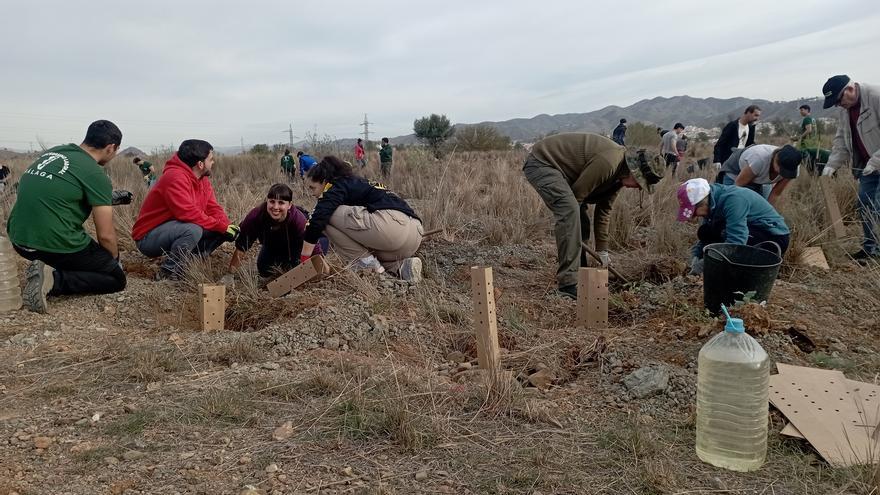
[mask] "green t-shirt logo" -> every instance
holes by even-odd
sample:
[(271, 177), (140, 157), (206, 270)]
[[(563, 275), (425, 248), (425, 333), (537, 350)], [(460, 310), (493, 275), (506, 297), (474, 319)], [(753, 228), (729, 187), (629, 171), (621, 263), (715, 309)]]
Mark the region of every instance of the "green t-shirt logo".
[(69, 160), (66, 156), (59, 153), (48, 152), (43, 155), (46, 158), (40, 162), (35, 164), (27, 169), (25, 173), (51, 180), (53, 179), (53, 173), (44, 171), (44, 168), (51, 163), (60, 159), (64, 162), (61, 167), (55, 174), (62, 175), (69, 169), (70, 164)]

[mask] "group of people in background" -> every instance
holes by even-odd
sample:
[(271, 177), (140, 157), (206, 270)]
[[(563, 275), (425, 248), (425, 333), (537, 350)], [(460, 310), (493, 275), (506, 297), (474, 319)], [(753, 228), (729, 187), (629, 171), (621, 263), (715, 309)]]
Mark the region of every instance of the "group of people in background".
[[(231, 221), (214, 193), (211, 178), (216, 161), (212, 145), (201, 139), (184, 140), (157, 177), (155, 167), (141, 158), (134, 159), (148, 190), (130, 234), (140, 252), (150, 258), (163, 258), (156, 279), (181, 279), (191, 258), (208, 256), (225, 242), (234, 243), (226, 281), (241, 264), (243, 255), (258, 241), (261, 247), (256, 262), (258, 273), (267, 277), (284, 272), (332, 248), (354, 269), (389, 274), (414, 282), (421, 280), (422, 262), (416, 257), (424, 232), (421, 219), (404, 199), (358, 174), (366, 167), (366, 151), (360, 139), (354, 147), (355, 166), (333, 155), (319, 160), (301, 151), (297, 153), (298, 168), (288, 149), (280, 161), (287, 178), (298, 177), (317, 202), (312, 213), (293, 203), (293, 189), (286, 183), (271, 184), (264, 199), (238, 223)], [(103, 167), (116, 156), (123, 136), (112, 122), (101, 120), (91, 123), (81, 144), (59, 145), (43, 153), (22, 175), (15, 204), (9, 216), (7, 232), (16, 252), (30, 261), (23, 298), (32, 311), (46, 312), (47, 297), (67, 294), (116, 292), (126, 288), (126, 274), (120, 258), (112, 205), (131, 201), (131, 193), (114, 191)], [(593, 237), (598, 263), (610, 265), (609, 229), (613, 204), (624, 187), (651, 194), (680, 156), (675, 146), (685, 127), (679, 122), (663, 138), (659, 153), (625, 146), (626, 119), (621, 119), (611, 138), (589, 133), (556, 133), (534, 144), (523, 166), (524, 175), (554, 215), (558, 265), (556, 277), (561, 296), (577, 297), (577, 269), (587, 264), (586, 243)], [(713, 184), (703, 178), (691, 179), (677, 186), (678, 221), (702, 220), (692, 253), (691, 274), (701, 273), (703, 247), (714, 242), (755, 245), (773, 241), (785, 253), (791, 233), (777, 207), (788, 184), (797, 178), (804, 151), (820, 148), (816, 124), (807, 105), (801, 106), (801, 132), (796, 138), (800, 148), (755, 143), (755, 126), (762, 109), (751, 104), (740, 117), (725, 125), (712, 153), (718, 172)], [(859, 183), (858, 204), (864, 235), (861, 249), (850, 256), (859, 262), (879, 256), (876, 234), (880, 180), (880, 87), (853, 82), (845, 74), (830, 78), (823, 87), (824, 108), (839, 107), (839, 125), (821, 175), (830, 175), (848, 163)], [(380, 171), (385, 178), (392, 173), (392, 148), (384, 137), (379, 152)], [(96, 238), (86, 233), (83, 223), (91, 217)]]
[[(384, 180), (390, 179), (392, 171), (393, 157), (393, 150), (389, 138), (383, 137), (379, 144), (378, 155), (381, 175)], [(353, 152), (354, 152), (355, 163), (361, 171), (365, 170), (368, 162), (366, 154), (366, 150), (363, 139), (358, 138), (354, 146)], [(314, 157), (299, 150), (296, 155), (299, 163), (299, 171), (300, 179), (304, 179), (305, 173), (315, 165), (317, 161)], [(296, 178), (296, 168), (289, 149), (286, 149), (281, 159), (281, 168), (290, 179)]]
[[(414, 283), (421, 281), (422, 263), (415, 255), (420, 246), (424, 231), (420, 217), (401, 197), (358, 175), (352, 165), (332, 155), (318, 161), (303, 152), (298, 153), (300, 178), (317, 203), (312, 213), (294, 204), (291, 186), (281, 183), (269, 186), (265, 201), (256, 206), (238, 223), (232, 222), (216, 197), (211, 178), (217, 161), (212, 145), (204, 140), (190, 139), (183, 141), (157, 177), (155, 167), (141, 158), (134, 158), (148, 191), (130, 233), (139, 252), (149, 258), (161, 258), (156, 280), (178, 280), (185, 276), (187, 266), (193, 259), (208, 256), (225, 243), (234, 243), (227, 276), (222, 279), (227, 282), (242, 263), (242, 256), (259, 240), (260, 250), (255, 264), (261, 277), (274, 277), (332, 248), (352, 269), (392, 275)], [(57, 146), (46, 151), (22, 174), (15, 203), (9, 216), (7, 232), (16, 252), (31, 262), (27, 269), (23, 300), (31, 311), (46, 312), (49, 297), (86, 293), (101, 294), (124, 290), (127, 282), (113, 219), (113, 205), (131, 202), (131, 193), (114, 191), (104, 166), (118, 154), (123, 132), (109, 120), (99, 120), (91, 124), (82, 143)], [(83, 223), (91, 216), (97, 240), (88, 235)], [(290, 176), (293, 160), (288, 150), (281, 162)]]
[[(858, 210), (861, 216), (864, 235), (862, 249), (849, 255), (858, 262), (880, 257), (875, 230), (880, 220), (878, 213), (880, 186), (880, 87), (853, 82), (847, 75), (830, 77), (823, 87), (824, 108), (839, 107), (839, 123), (830, 152), (821, 153), (817, 124), (808, 105), (801, 105), (798, 109), (802, 117), (799, 134), (793, 139), (799, 146), (755, 144), (756, 126), (762, 111), (757, 105), (749, 105), (740, 117), (725, 125), (713, 149), (713, 161), (718, 173), (712, 184), (705, 178), (692, 178), (676, 187), (679, 222), (702, 221), (691, 254), (691, 275), (702, 274), (703, 247), (720, 242), (757, 246), (774, 243), (783, 255), (787, 250), (791, 233), (783, 217), (777, 210), (785, 188), (799, 176), (799, 167), (806, 156), (817, 167), (823, 163), (822, 175), (831, 175), (844, 164), (851, 163), (854, 176), (859, 180)], [(659, 154), (625, 147), (627, 120), (621, 118), (610, 139), (597, 134), (571, 133), (553, 135), (535, 143), (523, 167), (524, 175), (553, 213), (557, 248), (557, 284), (560, 295), (577, 298), (577, 270), (588, 263), (586, 255), (591, 223), (598, 261), (603, 265), (609, 265), (608, 227), (612, 206), (619, 191), (626, 186), (650, 193), (671, 166), (673, 178), (681, 153), (678, 146), (685, 126), (677, 122), (671, 131), (656, 129), (661, 138)], [(595, 205), (592, 222), (589, 216), (589, 205)]]

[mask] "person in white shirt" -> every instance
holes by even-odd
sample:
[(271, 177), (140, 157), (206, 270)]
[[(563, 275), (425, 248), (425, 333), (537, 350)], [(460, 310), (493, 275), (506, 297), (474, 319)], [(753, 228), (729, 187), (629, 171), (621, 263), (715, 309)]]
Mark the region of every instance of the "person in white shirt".
[(766, 197), (769, 203), (775, 207), (782, 193), (792, 179), (797, 178), (802, 155), (794, 146), (788, 145), (781, 147), (763, 144), (734, 151), (721, 167), (721, 171), (724, 175), (723, 184), (749, 188)]

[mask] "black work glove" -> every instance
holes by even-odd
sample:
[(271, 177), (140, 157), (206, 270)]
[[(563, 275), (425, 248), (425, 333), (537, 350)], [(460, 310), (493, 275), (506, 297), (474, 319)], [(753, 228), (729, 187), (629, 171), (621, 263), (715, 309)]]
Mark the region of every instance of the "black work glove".
[(113, 190), (111, 197), (111, 205), (115, 206), (118, 205), (126, 205), (131, 203), (133, 196), (131, 192), (124, 190)]

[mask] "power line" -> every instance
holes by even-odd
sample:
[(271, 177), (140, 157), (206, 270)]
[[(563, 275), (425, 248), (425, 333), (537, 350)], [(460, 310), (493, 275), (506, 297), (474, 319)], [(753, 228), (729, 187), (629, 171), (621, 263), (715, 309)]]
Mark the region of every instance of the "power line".
[(364, 141), (369, 144), (369, 125), (374, 123), (368, 121), (368, 118), (366, 112), (364, 115), (364, 121), (360, 124), (359, 125), (364, 127), (364, 129), (362, 133), (364, 136)]

